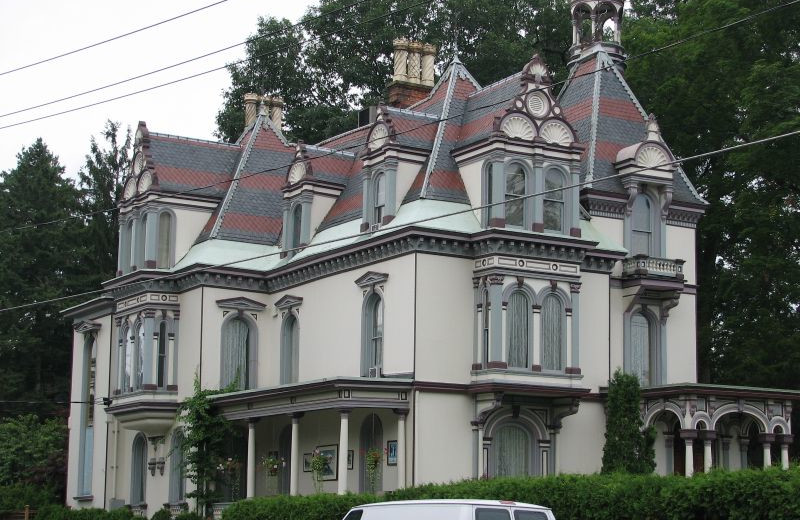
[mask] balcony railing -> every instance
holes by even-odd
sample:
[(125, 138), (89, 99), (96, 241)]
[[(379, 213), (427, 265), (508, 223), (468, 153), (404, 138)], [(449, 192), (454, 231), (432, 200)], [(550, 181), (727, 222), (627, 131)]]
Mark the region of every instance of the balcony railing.
[(631, 277), (654, 276), (665, 277), (683, 280), (683, 265), (686, 261), (679, 259), (670, 259), (651, 257), (647, 255), (639, 254), (623, 260), (623, 276)]

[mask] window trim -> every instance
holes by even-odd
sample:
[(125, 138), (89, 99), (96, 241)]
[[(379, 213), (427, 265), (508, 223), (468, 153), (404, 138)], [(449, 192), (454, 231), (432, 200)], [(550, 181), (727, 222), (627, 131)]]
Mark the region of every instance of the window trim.
[[(378, 378), (382, 375), (383, 362), (385, 350), (386, 323), (385, 319), (386, 313), (386, 307), (385, 298), (382, 290), (376, 287), (373, 287), (364, 294), (361, 316), (362, 341), (361, 356), (361, 368), (360, 373), (361, 377), (368, 377), (370, 368), (378, 367)], [(374, 325), (371, 315), (374, 311), (374, 306), (381, 304), (381, 309), (383, 330), (382, 330), (380, 350), (375, 355), (376, 358), (374, 366), (370, 364), (370, 349), (375, 339), (373, 335)]]
[[(183, 453), (181, 447), (184, 434), (182, 428), (176, 428), (173, 432), (171, 438), (171, 449), (169, 454), (170, 464), (168, 499), (170, 505), (186, 503), (186, 479)], [(174, 454), (180, 454), (179, 458)]]
[[(300, 331), (299, 318), (299, 314), (295, 308), (290, 308), (286, 312), (281, 325), (281, 338), (280, 365), (279, 384), (290, 384), (299, 382), (299, 337)], [(290, 327), (295, 327), (290, 342)]]
[[(568, 354), (570, 346), (566, 344), (568, 337), (567, 332), (568, 326), (567, 322), (568, 310), (570, 307), (570, 299), (560, 288), (551, 286), (541, 290), (538, 296), (538, 302), (541, 306), (540, 327), (540, 349), (539, 356), (542, 372), (557, 373), (563, 373), (569, 365), (568, 362)], [(545, 367), (544, 361), (545, 341), (545, 329), (544, 325), (545, 317), (545, 307), (546, 299), (551, 296), (558, 299), (561, 307), (561, 331), (560, 335), (561, 343), (560, 348), (561, 368), (554, 369)]]
[[(505, 359), (509, 369), (518, 369), (522, 368), (530, 370), (533, 363), (534, 354), (533, 349), (534, 320), (533, 313), (533, 307), (537, 302), (535, 294), (527, 284), (520, 285), (516, 284), (508, 285), (503, 296), (504, 310), (506, 313), (505, 326), (506, 330), (505, 337)], [(526, 363), (526, 367), (512, 366), (510, 362), (511, 342), (511, 325), (512, 317), (508, 308), (510, 304), (511, 298), (516, 293), (520, 293), (525, 297), (526, 301), (527, 330)]]
[[(557, 233), (565, 235), (569, 235), (569, 227), (568, 223), (571, 219), (569, 213), (571, 188), (561, 190), (563, 197), (559, 199), (550, 198), (548, 193), (542, 196), (542, 228), (544, 232)], [(544, 209), (548, 202), (557, 203), (561, 205), (561, 229), (554, 229), (548, 228), (545, 224)], [(547, 190), (547, 178), (549, 173), (554, 173), (560, 176), (561, 182), (561, 187), (569, 186), (569, 181), (568, 174), (561, 168), (554, 165), (550, 165), (542, 171), (542, 182), (543, 190)]]
[[(138, 433), (134, 438), (131, 449), (131, 462), (130, 469), (131, 473), (130, 506), (138, 506), (146, 504), (147, 500), (146, 484), (147, 482), (147, 454), (148, 444), (146, 438), (142, 433)], [(141, 490), (138, 489), (137, 481), (135, 472), (137, 462), (136, 458), (137, 454), (137, 442), (141, 447)], [(141, 501), (133, 502), (138, 490), (141, 492)]]
[(632, 331), (632, 320), (635, 315), (640, 314), (648, 321), (649, 344), (648, 361), (648, 382), (639, 381), (642, 387), (656, 386), (662, 384), (664, 379), (664, 369), (666, 361), (665, 357), (664, 342), (665, 325), (647, 304), (641, 304), (625, 313), (624, 319), (624, 363), (626, 373), (633, 374), (632, 367), (633, 344)]
[[(174, 212), (168, 208), (162, 208), (155, 211), (156, 220), (155, 259), (157, 269), (169, 269), (175, 265), (175, 250), (177, 223), (177, 218)], [(169, 217), (169, 234), (167, 246), (167, 265), (163, 266), (159, 265), (161, 254), (160, 246), (161, 244), (161, 217), (166, 213)]]
[(654, 187), (638, 184), (637, 185), (628, 187), (629, 191), (629, 198), (624, 217), (624, 246), (628, 251), (628, 256), (633, 256), (633, 207), (636, 200), (641, 196), (645, 197), (650, 203), (650, 218), (651, 222), (650, 241), (650, 252), (647, 256), (655, 258), (663, 258), (666, 254), (666, 221), (662, 216), (660, 201), (661, 197)]
[(246, 390), (258, 388), (258, 324), (245, 312), (240, 310), (236, 312), (229, 312), (222, 322), (220, 328), (220, 366), (220, 388), (224, 388), (223, 380), (225, 334), (228, 324), (235, 319), (240, 319), (247, 324), (248, 328), (247, 361), (247, 380), (244, 389)]

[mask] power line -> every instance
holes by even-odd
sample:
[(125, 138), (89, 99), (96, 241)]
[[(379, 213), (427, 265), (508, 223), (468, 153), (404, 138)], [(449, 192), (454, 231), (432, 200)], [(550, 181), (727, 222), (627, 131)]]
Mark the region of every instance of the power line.
[(135, 30), (113, 37), (76, 49), (57, 55), (8, 70), (0, 72), (1, 76), (49, 62), (99, 46), (155, 27), (184, 17), (204, 10), (228, 1), (229, 0), (219, 0), (211, 4), (175, 16)]
[[(651, 55), (666, 50), (695, 39), (751, 20), (758, 16), (771, 12), (778, 8), (788, 6), (800, 2), (800, 0), (793, 0), (789, 3), (763, 10), (733, 22), (702, 31), (663, 46), (654, 48), (620, 60), (619, 63), (625, 63)], [(0, 233), (32, 229), (47, 225), (118, 211), (118, 206), (90, 212), (82, 213), (73, 216), (3, 229)], [(488, 104), (475, 107), (450, 116), (431, 120), (404, 131), (396, 132), (395, 136), (412, 132), (429, 125), (447, 121), (458, 118), (469, 112), (486, 109), (509, 101), (514, 98), (507, 98)], [(530, 92), (544, 91), (576, 79), (612, 69), (617, 65), (613, 64), (595, 70), (573, 75), (563, 80), (531, 90)], [(226, 179), (206, 185), (164, 195), (158, 195), (148, 200), (154, 201), (181, 195), (185, 195), (219, 185), (232, 182), (232, 179)], [(290, 167), (292, 163), (258, 171), (243, 175), (236, 180), (241, 180), (256, 175), (284, 169)], [(331, 155), (344, 150), (352, 149), (367, 145), (370, 141), (343, 147), (316, 157), (317, 159)]]
[[(244, 62), (256, 58), (266, 57), (272, 55), (281, 50), (287, 50), (291, 47), (287, 46), (276, 51), (255, 56), (203, 71), (149, 87), (116, 96), (95, 102), (54, 113), (2, 126), (0, 126), (0, 130), (6, 129), (66, 114), (89, 108), (154, 90), (206, 75), (215, 72), (227, 69), (230, 65)], [(336, 34), (341, 31), (351, 29), (358, 26), (392, 16), (393, 15), (426, 4), (430, 3), (430, 0), (423, 0), (402, 8), (395, 9), (385, 14), (378, 16), (329, 32), (308, 40), (309, 42), (316, 41), (329, 36)]]
[[(665, 162), (654, 166), (637, 168), (623, 173), (619, 173), (596, 179), (584, 181), (520, 196), (513, 200), (523, 200), (582, 186), (597, 184), (628, 175), (644, 171), (658, 170), (671, 166), (698, 159), (719, 155), (743, 148), (775, 141), (793, 136), (800, 135), (800, 129), (790, 132), (736, 145), (698, 154), (684, 158)], [(371, 235), (376, 232), (367, 230), (301, 247), (294, 247), (241, 259), (159, 276), (115, 286), (114, 289), (126, 288), (148, 283), (186, 276), (196, 273), (217, 269), (282, 254), (292, 251), (297, 252), (364, 236)], [(405, 228), (432, 221), (459, 215), (506, 204), (507, 200), (500, 201), (467, 208), (402, 224), (388, 225), (380, 228), (381, 233), (392, 230)], [(32, 307), (105, 292), (106, 288), (68, 296), (64, 296), (0, 309), (0, 314), (8, 312)]]
[[(278, 35), (286, 31), (281, 29), (234, 44), (160, 68), (144, 73), (77, 93), (6, 113), (0, 114), (0, 118), (6, 117), (69, 100), (116, 86), (187, 64), (240, 46), (245, 44), (269, 37)], [(303, 20), (292, 25), (290, 28), (295, 28), (308, 23), (342, 11), (361, 4), (370, 0), (358, 0), (358, 1), (332, 10), (323, 14)], [(263, 57), (265, 55), (257, 55), (252, 58), (247, 58), (229, 63), (225, 67), (242, 63), (251, 59)]]

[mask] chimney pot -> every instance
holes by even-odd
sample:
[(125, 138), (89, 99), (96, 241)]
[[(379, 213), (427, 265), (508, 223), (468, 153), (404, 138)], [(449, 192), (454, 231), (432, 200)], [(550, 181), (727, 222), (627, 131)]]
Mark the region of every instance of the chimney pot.
[(431, 44), (424, 44), (422, 49), (421, 68), (421, 84), (430, 87), (434, 87), (434, 61), (437, 48)]
[(403, 38), (393, 40), (394, 50), (394, 70), (393, 81), (400, 81), (404, 82), (408, 80), (407, 70), (408, 64), (408, 51), (409, 43), (407, 39)]
[(417, 41), (409, 43), (408, 66), (407, 75), (408, 73), (408, 81), (411, 83), (419, 84), (421, 75), (421, 53), (423, 48), (423, 44)]
[(258, 112), (258, 105), (260, 97), (254, 93), (247, 93), (244, 95), (245, 113), (245, 129), (249, 127), (256, 120)]
[(282, 127), (282, 121), (283, 109), (284, 105), (283, 98), (279, 96), (275, 96), (271, 98), (272, 106), (270, 114), (273, 125), (280, 130)]

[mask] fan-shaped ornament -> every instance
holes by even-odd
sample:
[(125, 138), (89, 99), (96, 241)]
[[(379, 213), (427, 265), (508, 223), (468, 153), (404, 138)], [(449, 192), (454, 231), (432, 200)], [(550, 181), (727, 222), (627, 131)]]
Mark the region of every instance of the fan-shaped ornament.
[(388, 138), (388, 128), (384, 125), (378, 125), (373, 131), (370, 140), (370, 149), (373, 150), (377, 149), (381, 147), (387, 142)]
[(303, 178), (306, 172), (306, 165), (302, 162), (296, 162), (291, 168), (289, 172), (288, 180), (289, 184), (293, 184), (297, 182)]
[(145, 168), (145, 160), (143, 152), (140, 149), (136, 154), (134, 158), (132, 168), (132, 172), (134, 176), (138, 176)]
[(131, 177), (126, 184), (123, 194), (123, 198), (127, 200), (131, 198), (135, 195), (136, 191), (137, 184), (135, 178)]
[(637, 165), (646, 168), (656, 168), (669, 166), (669, 159), (666, 153), (659, 146), (646, 146), (639, 150), (636, 160)]
[(138, 186), (138, 192), (143, 193), (149, 189), (152, 184), (152, 172), (148, 171), (141, 175)]
[(540, 134), (543, 139), (549, 143), (551, 143), (566, 146), (570, 145), (573, 141), (573, 137), (571, 132), (562, 122), (552, 121), (543, 125)]
[(527, 118), (520, 116), (510, 116), (504, 120), (501, 126), (501, 129), (508, 137), (525, 140), (532, 140), (535, 136), (535, 130), (531, 122)]
[(549, 101), (545, 95), (539, 92), (537, 92), (530, 95), (527, 100), (527, 108), (529, 113), (536, 118), (540, 118), (545, 117), (549, 109)]

